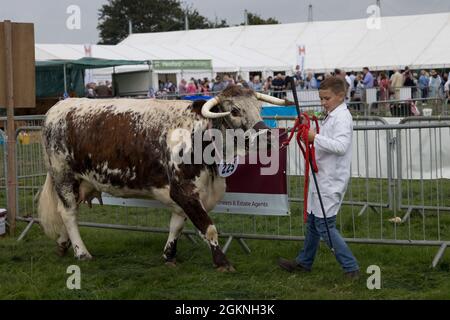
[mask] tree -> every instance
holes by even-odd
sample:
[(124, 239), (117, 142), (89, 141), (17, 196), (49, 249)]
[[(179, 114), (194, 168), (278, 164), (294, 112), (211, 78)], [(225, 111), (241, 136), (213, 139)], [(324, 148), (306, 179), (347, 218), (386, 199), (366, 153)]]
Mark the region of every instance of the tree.
[[(248, 25), (254, 25), (273, 24), (279, 24), (279, 20), (278, 22), (275, 18), (262, 19), (259, 15), (252, 13), (248, 12), (247, 15)], [(241, 25), (244, 25), (244, 23), (241, 23)]]
[[(199, 14), (197, 10), (190, 8), (183, 9), (179, 0), (109, 0), (108, 4), (102, 6), (99, 12), (99, 24), (97, 28), (100, 32), (100, 40), (99, 44), (116, 44), (126, 38), (129, 33), (129, 20), (131, 20), (133, 32), (139, 33), (184, 30), (185, 26), (185, 12), (188, 12), (189, 29), (195, 29), (214, 28), (215, 24)], [(225, 20), (222, 20), (221, 26), (227, 26)]]

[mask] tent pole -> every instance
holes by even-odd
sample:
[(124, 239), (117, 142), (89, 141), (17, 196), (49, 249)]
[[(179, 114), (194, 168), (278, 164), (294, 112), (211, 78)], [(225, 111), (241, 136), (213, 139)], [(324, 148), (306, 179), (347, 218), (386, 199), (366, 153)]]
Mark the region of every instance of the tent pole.
[(115, 66), (113, 66), (112, 82), (112, 96), (115, 97), (116, 95), (116, 90), (115, 75)]
[(68, 96), (67, 91), (67, 83), (66, 68), (66, 64), (63, 65), (64, 81), (64, 98), (66, 98)]

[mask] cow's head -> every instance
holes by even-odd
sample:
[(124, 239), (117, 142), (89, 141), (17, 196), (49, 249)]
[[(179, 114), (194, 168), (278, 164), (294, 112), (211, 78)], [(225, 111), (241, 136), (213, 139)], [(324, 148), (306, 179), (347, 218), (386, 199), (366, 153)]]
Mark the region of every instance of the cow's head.
[(245, 151), (248, 151), (249, 144), (253, 143), (256, 137), (262, 133), (266, 133), (269, 129), (265, 124), (261, 116), (261, 110), (262, 102), (266, 102), (277, 105), (286, 105), (286, 101), (267, 95), (255, 92), (253, 90), (234, 85), (232, 85), (223, 90), (218, 96), (207, 101), (203, 106), (201, 112), (205, 118), (217, 119), (221, 119), (227, 129), (242, 129), (246, 133)]

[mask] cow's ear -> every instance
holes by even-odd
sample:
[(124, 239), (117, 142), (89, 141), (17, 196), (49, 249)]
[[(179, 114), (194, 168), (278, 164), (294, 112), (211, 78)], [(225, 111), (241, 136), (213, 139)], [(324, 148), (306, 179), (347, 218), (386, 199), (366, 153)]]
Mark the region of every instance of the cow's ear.
[[(194, 112), (200, 115), (201, 115), (201, 111), (202, 107), (206, 102), (206, 100), (195, 100), (192, 105), (191, 108), (192, 108), (192, 112)], [(214, 106), (211, 110), (213, 112), (220, 112), (220, 111), (218, 106)]]

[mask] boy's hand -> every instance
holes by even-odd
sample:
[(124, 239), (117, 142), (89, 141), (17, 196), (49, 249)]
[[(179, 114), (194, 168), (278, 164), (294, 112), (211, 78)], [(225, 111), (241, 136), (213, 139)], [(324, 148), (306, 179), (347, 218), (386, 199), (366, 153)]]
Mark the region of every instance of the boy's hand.
[(310, 129), (308, 133), (308, 142), (314, 142), (314, 141), (316, 134), (316, 133), (314, 129)]

